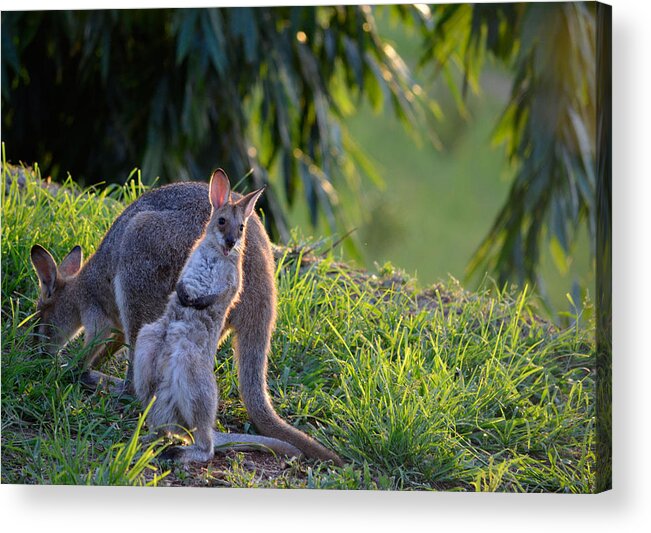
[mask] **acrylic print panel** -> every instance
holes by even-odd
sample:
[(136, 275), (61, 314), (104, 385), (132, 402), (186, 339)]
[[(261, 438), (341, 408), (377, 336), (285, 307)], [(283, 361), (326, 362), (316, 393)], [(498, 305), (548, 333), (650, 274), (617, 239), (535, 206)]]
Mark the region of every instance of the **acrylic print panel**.
[[(2, 12), (2, 201), (2, 483), (591, 493), (610, 489), (611, 248), (611, 10), (601, 3), (467, 4)], [(188, 255), (202, 235), (217, 259), (196, 264), (197, 275), (212, 282), (195, 287), (177, 281)], [(250, 217), (240, 196), (265, 186)], [(243, 278), (241, 286), (216, 265), (228, 262)], [(237, 297), (224, 300), (225, 287), (238, 288)], [(145, 331), (158, 349), (146, 352)], [(229, 314), (223, 329), (218, 314)]]

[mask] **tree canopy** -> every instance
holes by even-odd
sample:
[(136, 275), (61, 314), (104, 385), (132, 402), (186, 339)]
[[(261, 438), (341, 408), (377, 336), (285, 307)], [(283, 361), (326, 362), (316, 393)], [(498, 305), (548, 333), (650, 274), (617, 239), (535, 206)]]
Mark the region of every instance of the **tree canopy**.
[(479, 77), (487, 59), (505, 65), (513, 74), (511, 97), (495, 130), (495, 143), (503, 144), (517, 172), (507, 200), (469, 266), (469, 273), (489, 269), (502, 279), (535, 280), (542, 243), (549, 242), (558, 267), (562, 269), (580, 225), (585, 222), (592, 238), (596, 231), (596, 88), (597, 6), (582, 2), (544, 4), (468, 4), (393, 6), (344, 6), (32, 12), (2, 13), (2, 77), (3, 137), (13, 157), (28, 161), (38, 159), (48, 172), (71, 170), (88, 182), (124, 180), (134, 166), (140, 166), (146, 182), (159, 175), (163, 181), (207, 177), (216, 161), (240, 179), (252, 168), (252, 186), (271, 184), (264, 201), (267, 225), (277, 237), (288, 237), (286, 210), (302, 194), (314, 225), (322, 213), (330, 231), (347, 229), (339, 203), (343, 188), (359, 194), (360, 178), (377, 179), (376, 173), (345, 128), (343, 120), (365, 99), (377, 110), (391, 110), (407, 128), (438, 143), (433, 118), (437, 104), (413, 81), (411, 72), (396, 50), (381, 37), (374, 18), (377, 9), (391, 9), (422, 41), (422, 65), (434, 66), (433, 73), (444, 75), (461, 109), (468, 90), (480, 91)]

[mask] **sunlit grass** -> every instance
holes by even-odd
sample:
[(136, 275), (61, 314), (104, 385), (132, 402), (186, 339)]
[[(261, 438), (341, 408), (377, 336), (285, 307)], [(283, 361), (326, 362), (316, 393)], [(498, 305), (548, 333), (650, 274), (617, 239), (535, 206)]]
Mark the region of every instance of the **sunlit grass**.
[[(278, 324), (273, 340), (268, 380), (274, 403), (283, 417), (336, 450), (349, 464), (343, 469), (303, 460), (292, 460), (274, 476), (261, 475), (244, 454), (229, 455), (225, 467), (203, 469), (200, 474), (174, 466), (169, 474), (155, 461), (161, 443), (143, 444), (138, 404), (103, 392), (88, 393), (77, 382), (73, 362), (83, 356), (80, 343), (73, 344), (65, 357), (54, 359), (37, 354), (30, 343), (33, 323), (29, 320), (37, 293), (36, 279), (28, 260), (31, 244), (39, 241), (59, 259), (78, 243), (90, 254), (123, 206), (139, 194), (139, 186), (79, 191), (71, 180), (55, 193), (28, 179), (22, 189), (3, 174), (2, 225), (2, 483), (147, 484), (200, 484), (247, 487), (288, 487), (372, 489), (590, 492), (594, 485), (594, 351), (592, 326), (581, 320), (572, 329), (559, 329), (535, 317), (529, 291), (498, 290), (486, 281), (478, 292), (465, 292), (453, 278), (435, 290), (416, 291), (413, 280), (388, 265), (374, 275), (353, 270), (329, 257), (309, 262), (302, 261), (300, 246), (281, 255), (277, 262)], [(238, 398), (236, 375), (228, 341), (218, 352), (216, 373), (223, 399), (218, 423), (228, 428), (249, 429), (246, 414)], [(125, 364), (117, 359), (107, 370), (122, 373)]]

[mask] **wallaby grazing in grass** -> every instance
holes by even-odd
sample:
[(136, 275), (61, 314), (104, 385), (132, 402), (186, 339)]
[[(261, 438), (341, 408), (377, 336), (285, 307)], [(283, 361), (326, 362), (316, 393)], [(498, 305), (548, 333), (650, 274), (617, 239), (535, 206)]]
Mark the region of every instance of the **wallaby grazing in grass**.
[(218, 388), (214, 375), (214, 356), (228, 311), (235, 302), (241, 289), (242, 267), (242, 239), (246, 224), (263, 189), (255, 191), (234, 202), (230, 198), (230, 183), (224, 172), (218, 170), (212, 175), (209, 188), (212, 213), (203, 235), (196, 243), (180, 274), (175, 291), (171, 294), (164, 314), (153, 323), (143, 326), (137, 338), (134, 353), (134, 389), (143, 406), (155, 399), (147, 418), (149, 426), (159, 432), (169, 434), (179, 430), (179, 426), (192, 430), (193, 445), (169, 448), (162, 457), (186, 462), (211, 460), (216, 446), (246, 448), (246, 443), (261, 445), (281, 454), (301, 456), (301, 452), (290, 444), (273, 438), (242, 434), (218, 433), (214, 428), (218, 405)]
[[(211, 214), (207, 183), (188, 182), (169, 185), (147, 192), (127, 207), (115, 221), (92, 256), (83, 265), (81, 248), (75, 246), (58, 268), (50, 253), (36, 244), (32, 249), (31, 256), (41, 289), (37, 309), (41, 324), (39, 329), (46, 351), (56, 352), (83, 328), (85, 344), (89, 345), (96, 339), (111, 339), (89, 354), (83, 365), (82, 381), (93, 388), (106, 381), (118, 381), (95, 370), (102, 360), (126, 342), (131, 360), (135, 341), (142, 326), (155, 321), (163, 314), (170, 294), (174, 289), (180, 272), (194, 244), (202, 234)], [(273, 258), (269, 239), (257, 214), (253, 213), (246, 224), (243, 238), (242, 288), (239, 297), (228, 313), (223, 333), (234, 332), (234, 349), (237, 363), (239, 391), (251, 420), (261, 434), (291, 443), (310, 458), (331, 460), (338, 465), (344, 464), (338, 456), (299, 430), (288, 424), (277, 415), (267, 393), (267, 359), (276, 316), (276, 294)], [(129, 364), (125, 385), (131, 387), (133, 365)], [(232, 197), (236, 201), (242, 197), (233, 192)]]

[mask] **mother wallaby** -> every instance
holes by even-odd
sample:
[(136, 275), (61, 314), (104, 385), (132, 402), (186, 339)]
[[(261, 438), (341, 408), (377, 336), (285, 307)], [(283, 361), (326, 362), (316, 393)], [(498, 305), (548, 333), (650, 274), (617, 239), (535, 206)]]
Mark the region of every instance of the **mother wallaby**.
[[(82, 265), (82, 250), (78, 245), (66, 256), (58, 267), (50, 254), (39, 245), (32, 246), (31, 257), (41, 288), (37, 309), (40, 320), (39, 333), (48, 352), (56, 351), (83, 328), (87, 345), (102, 339), (112, 339), (91, 352), (84, 363), (82, 379), (87, 385), (96, 386), (103, 380), (116, 380), (91, 369), (123, 342), (134, 343), (142, 326), (156, 320), (164, 311), (169, 294), (174, 290), (178, 276), (195, 241), (200, 237), (211, 213), (207, 183), (174, 183), (146, 193), (125, 209), (106, 234), (95, 253)], [(280, 418), (272, 406), (267, 391), (267, 358), (276, 317), (276, 295), (273, 258), (269, 239), (258, 216), (254, 212), (245, 229), (242, 290), (239, 300), (229, 312), (224, 330), (233, 332), (240, 394), (251, 420), (261, 433), (293, 444), (309, 457), (343, 464), (338, 456)], [(126, 386), (131, 386), (132, 364), (127, 371)], [(235, 201), (242, 196), (232, 192)]]

